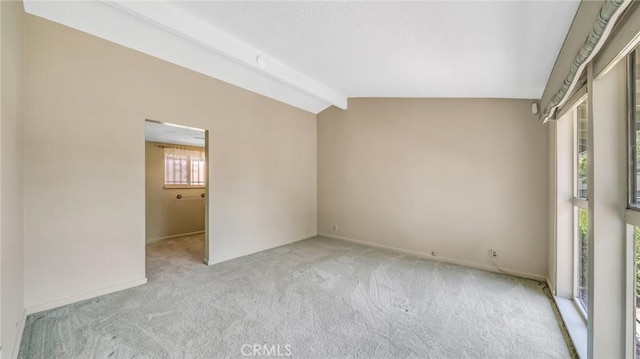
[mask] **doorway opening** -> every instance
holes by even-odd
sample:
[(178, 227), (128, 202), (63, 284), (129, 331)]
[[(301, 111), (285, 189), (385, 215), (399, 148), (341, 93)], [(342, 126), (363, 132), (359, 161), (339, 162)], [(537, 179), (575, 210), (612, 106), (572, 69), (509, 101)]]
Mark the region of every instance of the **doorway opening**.
[(146, 248), (147, 276), (151, 281), (156, 274), (163, 272), (160, 267), (190, 265), (207, 263), (208, 253), (208, 167), (208, 130), (149, 120), (145, 120), (145, 215), (146, 229), (145, 244)]

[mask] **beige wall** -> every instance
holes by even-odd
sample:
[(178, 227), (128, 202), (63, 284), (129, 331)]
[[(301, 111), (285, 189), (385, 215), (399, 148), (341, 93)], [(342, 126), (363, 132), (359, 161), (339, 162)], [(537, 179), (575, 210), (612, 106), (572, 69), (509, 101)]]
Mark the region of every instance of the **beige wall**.
[[(331, 108), (318, 115), (318, 232), (427, 254), (436, 250), (439, 258), (479, 266), (492, 266), (487, 258), (488, 248), (498, 250), (498, 264), (511, 271), (542, 277), (547, 275), (547, 244), (548, 132), (530, 112), (530, 100), (455, 99), (354, 99), (349, 101), (349, 109), (345, 111)], [(335, 223), (339, 230), (332, 230)]]
[(12, 357), (17, 337), (21, 328), (18, 324), (21, 320), (24, 309), (24, 260), (23, 205), (22, 201), (23, 191), (23, 124), (23, 16), (22, 3), (2, 1), (0, 5), (1, 19), (1, 68), (0, 75), (1, 79), (0, 164), (0, 231), (1, 273), (0, 299), (2, 357)]
[[(150, 241), (177, 235), (205, 231), (205, 200), (200, 196), (206, 189), (164, 189), (164, 150), (159, 146), (164, 144), (152, 142), (146, 142), (145, 148), (146, 158), (146, 240)], [(179, 194), (183, 195), (182, 199), (175, 198)], [(180, 147), (191, 148), (186, 146)]]
[(25, 169), (26, 303), (28, 307), (74, 298), (115, 286), (134, 283), (145, 277), (145, 169), (144, 120), (148, 119), (185, 125), (209, 130), (209, 189), (210, 209), (207, 220), (210, 229), (209, 262), (217, 262), (316, 235), (316, 119), (314, 115), (94, 37), (32, 16), (26, 16), (26, 58)]

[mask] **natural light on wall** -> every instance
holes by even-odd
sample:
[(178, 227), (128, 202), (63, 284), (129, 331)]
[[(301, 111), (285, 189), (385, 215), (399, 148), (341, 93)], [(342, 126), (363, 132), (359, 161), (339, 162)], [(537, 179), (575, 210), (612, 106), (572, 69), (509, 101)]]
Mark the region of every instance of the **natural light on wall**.
[[(640, 96), (640, 57), (637, 50), (629, 55), (628, 77), (629, 75), (629, 126), (629, 179), (628, 187), (629, 197), (629, 208), (632, 210), (640, 210)], [(628, 266), (631, 270), (630, 276), (632, 279), (634, 290), (630, 292), (633, 309), (634, 353), (636, 359), (640, 359), (640, 230), (637, 221), (629, 220), (637, 216), (628, 216), (627, 220), (630, 225), (635, 223), (629, 239), (630, 245), (627, 247), (633, 250), (633, 262)]]
[(633, 229), (633, 247), (635, 248), (634, 259), (634, 269), (633, 273), (634, 281), (633, 300), (634, 306), (633, 315), (634, 347), (635, 358), (640, 358), (640, 307), (639, 303), (640, 295), (640, 266), (638, 266), (640, 259), (640, 251), (638, 251), (640, 244), (640, 230), (634, 226)]

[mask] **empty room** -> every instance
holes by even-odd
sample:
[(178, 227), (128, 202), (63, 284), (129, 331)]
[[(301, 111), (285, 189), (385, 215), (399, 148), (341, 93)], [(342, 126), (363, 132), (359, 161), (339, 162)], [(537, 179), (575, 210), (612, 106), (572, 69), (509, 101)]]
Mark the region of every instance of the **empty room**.
[(640, 358), (640, 2), (631, 0), (501, 1), (82, 1), (0, 0), (0, 358), (224, 358), (269, 357), (314, 358)]

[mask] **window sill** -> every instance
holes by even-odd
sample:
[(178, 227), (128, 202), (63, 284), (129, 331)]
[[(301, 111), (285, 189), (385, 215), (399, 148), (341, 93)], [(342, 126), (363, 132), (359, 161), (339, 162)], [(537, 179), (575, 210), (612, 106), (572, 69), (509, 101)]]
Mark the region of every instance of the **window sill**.
[(587, 324), (583, 316), (576, 306), (577, 304), (572, 299), (568, 299), (556, 296), (554, 297), (563, 320), (580, 358), (587, 358)]
[(203, 185), (192, 186), (188, 185), (164, 185), (164, 189), (204, 189), (207, 187)]

